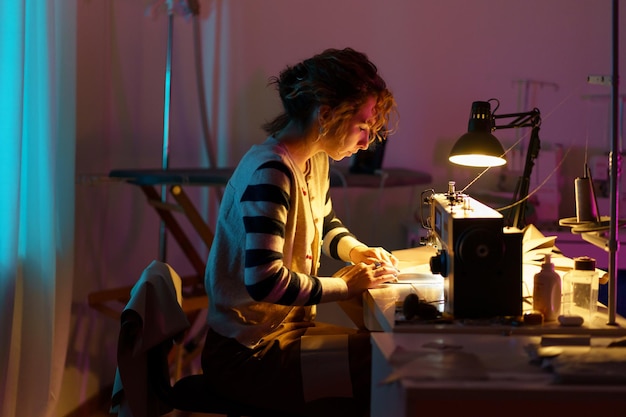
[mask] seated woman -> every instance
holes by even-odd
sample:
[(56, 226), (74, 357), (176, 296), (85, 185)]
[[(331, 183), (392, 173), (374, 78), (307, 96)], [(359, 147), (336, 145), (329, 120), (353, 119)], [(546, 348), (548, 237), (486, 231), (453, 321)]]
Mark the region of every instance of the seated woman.
[[(216, 227), (215, 239), (208, 258), (205, 283), (209, 299), (208, 332), (202, 356), (203, 372), (210, 377), (215, 389), (222, 394), (251, 404), (302, 416), (367, 416), (369, 411), (371, 358), (369, 334), (364, 329), (340, 327), (315, 321), (316, 304), (329, 302), (360, 301), (365, 290), (396, 279), (398, 260), (381, 247), (369, 247), (355, 238), (334, 214), (329, 192), (329, 157), (336, 161), (349, 157), (387, 134), (391, 115), (396, 109), (395, 100), (374, 65), (363, 53), (348, 48), (342, 50), (330, 49), (285, 69), (271, 82), (277, 86), (285, 112), (263, 127), (270, 136), (261, 144), (253, 146), (241, 160), (225, 190)], [(350, 264), (330, 277), (317, 276), (321, 252)]]

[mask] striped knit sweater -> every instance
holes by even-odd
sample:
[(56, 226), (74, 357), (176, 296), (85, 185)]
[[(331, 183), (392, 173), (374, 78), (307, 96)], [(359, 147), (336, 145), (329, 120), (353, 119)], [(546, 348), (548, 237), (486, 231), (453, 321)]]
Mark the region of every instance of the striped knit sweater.
[(208, 259), (205, 280), (205, 285), (209, 299), (208, 325), (223, 336), (234, 338), (244, 345), (254, 347), (272, 338), (271, 334), (299, 326), (306, 326), (315, 318), (315, 304), (340, 300), (347, 298), (347, 286), (341, 277), (316, 277), (321, 251), (333, 258), (348, 261), (350, 250), (361, 243), (349, 232), (335, 216), (329, 195), (329, 164), (327, 154), (320, 153), (311, 158), (309, 171), (306, 176), (300, 171), (284, 148), (272, 137), (262, 144), (254, 146), (242, 159), (226, 187), (220, 208), (214, 240)]

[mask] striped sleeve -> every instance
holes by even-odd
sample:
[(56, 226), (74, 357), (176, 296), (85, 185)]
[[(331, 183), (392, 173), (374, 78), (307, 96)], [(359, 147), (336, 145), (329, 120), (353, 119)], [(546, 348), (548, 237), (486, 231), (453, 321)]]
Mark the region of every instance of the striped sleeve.
[(283, 263), (283, 249), (285, 237), (285, 224), (290, 207), (290, 191), (294, 175), (282, 161), (268, 161), (256, 169), (242, 195), (240, 200), (245, 231), (245, 285), (253, 300), (284, 305), (310, 305), (319, 303), (322, 295), (322, 287), (318, 278), (310, 275), (289, 270)]
[(339, 218), (335, 214), (330, 196), (330, 192), (328, 191), (326, 197), (324, 211), (323, 234), (323, 251), (329, 256), (335, 259), (342, 260), (348, 262), (350, 261), (349, 254), (351, 249), (359, 245), (363, 245), (343, 224)]

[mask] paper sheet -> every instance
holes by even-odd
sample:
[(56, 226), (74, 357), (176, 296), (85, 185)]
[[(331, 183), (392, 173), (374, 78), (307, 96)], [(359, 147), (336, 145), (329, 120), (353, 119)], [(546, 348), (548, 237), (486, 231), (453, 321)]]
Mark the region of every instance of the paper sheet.
[(381, 383), (388, 384), (400, 379), (408, 379), (416, 381), (451, 380), (488, 380), (488, 374), (482, 362), (476, 355), (464, 351), (457, 345), (450, 348), (423, 349), (418, 351), (411, 351), (398, 348), (391, 356), (389, 360), (394, 369)]
[(564, 353), (555, 358), (551, 362), (552, 368), (555, 375), (555, 382), (563, 384), (626, 384), (626, 348), (622, 347), (616, 348), (592, 348), (583, 354), (579, 354), (565, 350)]
[[(566, 272), (574, 269), (574, 260), (563, 255), (556, 245), (557, 236), (545, 236), (533, 225), (528, 225), (524, 231), (523, 242), (523, 263), (527, 264), (540, 266), (543, 262), (546, 254), (551, 254), (551, 261), (555, 266), (556, 272)], [(606, 271), (600, 269), (596, 269), (600, 277), (605, 275)]]

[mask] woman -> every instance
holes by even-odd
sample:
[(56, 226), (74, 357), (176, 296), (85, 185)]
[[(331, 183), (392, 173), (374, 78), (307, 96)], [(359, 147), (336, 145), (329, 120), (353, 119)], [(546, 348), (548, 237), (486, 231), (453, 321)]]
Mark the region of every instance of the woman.
[[(365, 290), (396, 278), (397, 259), (384, 249), (365, 245), (348, 232), (334, 213), (329, 194), (329, 157), (337, 162), (365, 148), (387, 130), (391, 113), (395, 111), (395, 101), (376, 68), (364, 54), (348, 48), (342, 50), (330, 49), (285, 69), (271, 82), (277, 86), (285, 112), (263, 127), (270, 136), (263, 144), (253, 146), (240, 162), (226, 188), (221, 205), (214, 242), (208, 259), (205, 284), (210, 302), (208, 317), (209, 330), (202, 357), (203, 371), (223, 395), (242, 399), (257, 406), (286, 411), (291, 415), (367, 415), (369, 406), (371, 349), (368, 332), (315, 322), (316, 303), (358, 301)], [(351, 263), (331, 277), (316, 276), (322, 251), (329, 256)]]

